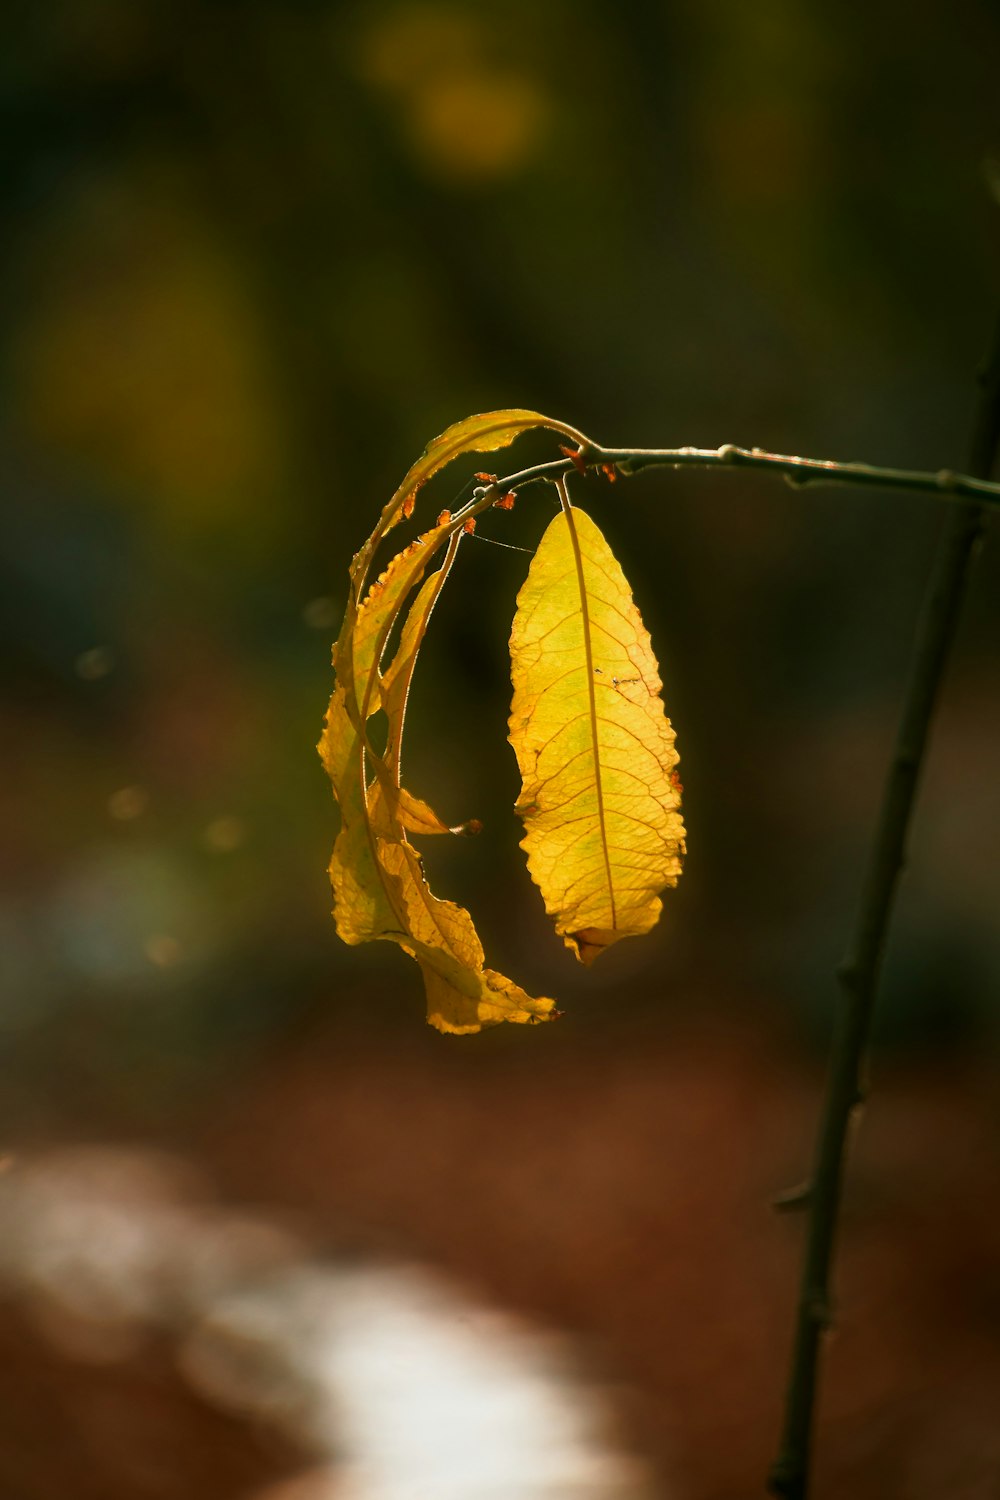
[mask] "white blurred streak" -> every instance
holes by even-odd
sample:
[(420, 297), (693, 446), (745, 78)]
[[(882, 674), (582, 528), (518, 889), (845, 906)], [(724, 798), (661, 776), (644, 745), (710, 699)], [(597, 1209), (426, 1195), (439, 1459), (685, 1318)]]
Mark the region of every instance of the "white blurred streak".
[(0, 1278), (20, 1289), (30, 1307), (42, 1306), (49, 1334), (59, 1326), (54, 1309), (62, 1309), (70, 1319), (107, 1329), (117, 1342), (122, 1325), (139, 1329), (171, 1325), (196, 1314), (242, 1276), (254, 1275), (302, 1253), (298, 1242), (274, 1225), (229, 1214), (198, 1198), (205, 1192), (197, 1175), (169, 1155), (84, 1147), (36, 1159), (0, 1179)]
[(187, 1342), (181, 1359), (193, 1382), (223, 1403), (281, 1416), (279, 1369), (296, 1369), (302, 1398), (297, 1410), (318, 1449), (335, 1434), (345, 1460), (337, 1494), (345, 1500), (637, 1500), (650, 1494), (644, 1467), (614, 1448), (600, 1397), (573, 1379), (562, 1342), (530, 1331), (513, 1318), (481, 1309), (461, 1292), (420, 1267), (398, 1266), (351, 1268), (314, 1266), (286, 1271), (261, 1288), (225, 1299)]
[(615, 1441), (610, 1403), (598, 1389), (579, 1380), (568, 1343), (482, 1305), (458, 1287), (417, 1266), (345, 1263), (315, 1258), (300, 1238), (266, 1220), (236, 1214), (214, 1204), (196, 1173), (170, 1156), (93, 1148), (24, 1161), (0, 1181), (0, 1282), (19, 1295), (39, 1334), (71, 1359), (106, 1363), (135, 1356), (151, 1332), (172, 1337), (179, 1373), (210, 1403), (284, 1431), (317, 1466), (293, 1480), (260, 1493), (258, 1500), (646, 1500), (653, 1494), (647, 1470)]

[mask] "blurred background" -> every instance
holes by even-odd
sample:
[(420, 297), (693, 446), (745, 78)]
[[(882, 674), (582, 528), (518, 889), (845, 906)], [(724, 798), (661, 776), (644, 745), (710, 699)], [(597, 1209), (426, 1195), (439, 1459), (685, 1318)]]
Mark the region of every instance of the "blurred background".
[[(767, 1205), (807, 1168), (830, 1015), (941, 508), (933, 499), (847, 489), (794, 491), (762, 475), (662, 473), (576, 488), (620, 557), (656, 646), (681, 753), (690, 858), (657, 932), (585, 973), (552, 936), (518, 850), (506, 639), (527, 555), (466, 541), (421, 661), (409, 722), (408, 783), (452, 819), (482, 818), (482, 836), (426, 854), (434, 888), (471, 908), (491, 963), (565, 1010), (558, 1025), (444, 1039), (425, 1028), (419, 974), (395, 949), (338, 944), (325, 874), (337, 817), (316, 753), (350, 557), (428, 438), (469, 412), (516, 404), (552, 413), (611, 445), (734, 444), (932, 469), (965, 465), (980, 361), (1000, 297), (1000, 20), (986, 0), (913, 7), (690, 0), (477, 5), (470, 1), (58, 0), (9, 6), (3, 24), (0, 651), (4, 704), (0, 745), (0, 1192), (19, 1247), (0, 1253), (6, 1399), (0, 1411), (0, 1477), (12, 1496), (173, 1494), (451, 1498), (443, 1480), (348, 1479), (350, 1440), (318, 1448), (266, 1405), (192, 1375), (189, 1341), (234, 1281), (415, 1266), (439, 1286), (445, 1325), (482, 1306), (481, 1348), (496, 1348), (498, 1317), (562, 1350), (552, 1379), (569, 1411), (575, 1379), (602, 1405), (570, 1474), (460, 1482), (455, 1500), (638, 1495), (711, 1499), (756, 1493), (777, 1433), (801, 1226)], [(1000, 569), (994, 526), (979, 560), (939, 715), (887, 965), (874, 1082), (845, 1211), (840, 1330), (829, 1352), (817, 1494), (979, 1497), (996, 1492), (1000, 1350), (998, 628)], [(530, 550), (552, 513), (541, 489), (480, 523), (479, 533)], [(120, 1298), (151, 1255), (172, 1294)], [(424, 525), (469, 476), (449, 469), (417, 510)], [(223, 1239), (206, 1291), (198, 1246)], [(530, 437), (507, 467), (551, 448)], [(375, 1427), (394, 1433), (403, 1396)], [(451, 1446), (446, 1420), (427, 1463)]]

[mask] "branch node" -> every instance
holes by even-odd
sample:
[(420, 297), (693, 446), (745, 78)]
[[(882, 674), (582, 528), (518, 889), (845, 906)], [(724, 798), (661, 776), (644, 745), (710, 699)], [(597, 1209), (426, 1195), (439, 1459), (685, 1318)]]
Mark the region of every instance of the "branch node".
[(812, 1199), (812, 1182), (807, 1180), (801, 1183), (779, 1192), (771, 1199), (771, 1206), (777, 1213), (791, 1213), (803, 1211), (808, 1207)]
[(812, 1323), (824, 1332), (833, 1325), (833, 1312), (829, 1296), (824, 1291), (817, 1291), (808, 1298), (805, 1308), (806, 1313)]

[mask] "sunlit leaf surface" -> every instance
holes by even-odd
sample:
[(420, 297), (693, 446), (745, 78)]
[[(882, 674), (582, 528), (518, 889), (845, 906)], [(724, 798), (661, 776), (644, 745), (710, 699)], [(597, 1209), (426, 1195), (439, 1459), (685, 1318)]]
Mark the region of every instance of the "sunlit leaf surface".
[(582, 510), (564, 508), (548, 526), (519, 595), (511, 639), (513, 698), (509, 732), (524, 782), (517, 809), (524, 821), (529, 870), (564, 941), (587, 964), (619, 938), (649, 931), (662, 911), (658, 893), (679, 880), (684, 843), (674, 732), (664, 710), (656, 660), (626, 579), (599, 529)]

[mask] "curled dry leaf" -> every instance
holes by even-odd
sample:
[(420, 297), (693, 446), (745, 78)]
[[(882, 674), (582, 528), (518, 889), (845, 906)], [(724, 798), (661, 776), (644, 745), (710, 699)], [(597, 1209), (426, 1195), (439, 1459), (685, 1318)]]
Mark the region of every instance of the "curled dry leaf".
[(624, 574), (599, 529), (583, 511), (565, 506), (548, 526), (519, 595), (511, 639), (513, 698), (509, 732), (524, 782), (517, 808), (524, 821), (529, 870), (564, 941), (586, 964), (620, 938), (649, 931), (661, 912), (660, 890), (678, 882), (685, 845), (673, 728), (665, 715), (656, 660)]
[[(421, 485), (460, 453), (502, 449), (523, 431), (544, 426), (583, 444), (576, 430), (532, 412), (517, 410), (478, 415), (454, 425), (428, 446), (383, 511), (376, 528), (351, 563), (349, 606), (332, 656), (336, 679), (319, 748), (340, 808), (341, 826), (330, 867), (337, 932), (350, 945), (378, 938), (393, 941), (418, 961), (426, 983), (429, 1022), (444, 1032), (474, 1032), (502, 1020), (529, 1022), (548, 1019), (555, 1013), (552, 999), (533, 999), (511, 981), (484, 966), (483, 952), (470, 915), (456, 904), (435, 898), (426, 883), (419, 855), (406, 835), (473, 831), (475, 823), (450, 827), (435, 811), (401, 785), (401, 755), (404, 720), (414, 666), (432, 611), (456, 554), (465, 522), (443, 512), (439, 524), (400, 551), (370, 587), (365, 587), (372, 559), (384, 533), (411, 512)], [(391, 661), (382, 669), (387, 642), (412, 592), (419, 585)], [(387, 722), (384, 751), (372, 744), (369, 721), (381, 709)], [(427, 577), (428, 564), (445, 549), (441, 569)]]

